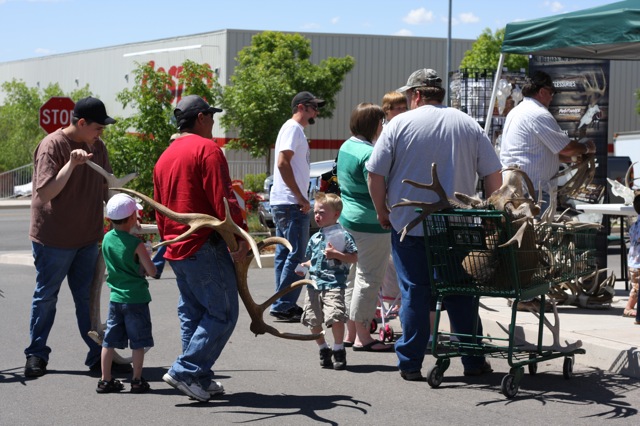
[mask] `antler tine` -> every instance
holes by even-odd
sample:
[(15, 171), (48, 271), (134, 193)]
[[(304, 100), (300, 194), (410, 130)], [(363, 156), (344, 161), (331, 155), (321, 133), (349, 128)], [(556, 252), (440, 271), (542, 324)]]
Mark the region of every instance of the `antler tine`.
[(110, 188), (110, 196), (114, 195), (110, 187), (120, 187), (124, 185), (138, 176), (138, 173), (132, 173), (128, 174), (121, 178), (117, 178), (113, 174), (108, 172), (103, 168), (92, 161), (90, 160), (85, 163), (95, 171), (104, 177), (107, 183)]
[(401, 231), (401, 235), (400, 240), (403, 241), (409, 231), (422, 222), (423, 219), (430, 214), (445, 209), (451, 208), (451, 204), (444, 189), (439, 180), (437, 173), (437, 165), (432, 162), (431, 176), (432, 174), (432, 183), (430, 184), (419, 183), (408, 179), (403, 179), (402, 183), (406, 183), (418, 188), (427, 189), (435, 192), (440, 198), (437, 202), (430, 203), (419, 201), (412, 201), (404, 199), (400, 202), (393, 205), (391, 208), (411, 206), (422, 208), (422, 213), (405, 226)]
[(624, 180), (626, 188), (632, 189), (632, 185), (633, 183), (630, 178), (631, 177), (631, 173), (635, 164), (637, 164), (637, 162), (633, 162), (629, 167), (625, 175), (625, 180)]
[[(324, 334), (304, 334), (284, 333), (272, 326), (265, 323), (263, 317), (264, 311), (277, 299), (283, 295), (297, 288), (306, 284), (314, 284), (309, 280), (301, 280), (297, 281), (287, 288), (282, 290), (261, 304), (257, 304), (254, 300), (249, 290), (248, 283), (248, 269), (254, 256), (259, 256), (259, 251), (250, 251), (243, 260), (234, 262), (238, 286), (238, 292), (244, 304), (251, 319), (250, 330), (256, 335), (268, 333), (276, 337), (304, 341), (317, 339)], [(258, 250), (274, 244), (283, 244), (291, 251), (291, 245), (286, 239), (279, 237), (270, 237), (257, 244)]]
[[(155, 209), (170, 219), (188, 226), (189, 229), (174, 239), (164, 241), (154, 246), (157, 247), (171, 244), (185, 239), (199, 229), (206, 227), (215, 229), (223, 238), (232, 251), (237, 250), (237, 244), (234, 235), (240, 236), (248, 242), (254, 253), (258, 253), (258, 248), (255, 242), (248, 233), (236, 225), (232, 220), (227, 200), (224, 198), (225, 212), (226, 218), (222, 221), (212, 216), (199, 213), (178, 213), (173, 211), (149, 197), (134, 190), (123, 188), (110, 188), (110, 189), (126, 193), (137, 197), (149, 204)], [(262, 266), (261, 261), (258, 255), (256, 262), (260, 268)]]

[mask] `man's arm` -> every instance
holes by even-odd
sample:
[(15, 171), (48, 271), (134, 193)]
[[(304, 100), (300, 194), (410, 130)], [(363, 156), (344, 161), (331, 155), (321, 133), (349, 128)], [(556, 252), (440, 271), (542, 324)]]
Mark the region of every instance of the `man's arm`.
[(296, 182), (291, 163), (294, 153), (292, 150), (281, 150), (278, 155), (277, 167), (284, 182), (292, 192), (296, 198), (298, 204), (301, 205), (301, 211), (306, 214), (310, 209), (310, 203), (303, 194)]
[(492, 194), (498, 189), (499, 189), (502, 184), (502, 174), (500, 169), (484, 177), (485, 198)]
[(386, 191), (386, 184), (384, 176), (369, 172), (368, 175), (367, 181), (369, 192), (375, 208), (380, 225), (385, 229), (391, 229), (391, 224), (389, 220), (389, 210), (387, 206), (386, 199), (387, 192)]
[(71, 152), (69, 161), (63, 166), (54, 178), (41, 188), (37, 190), (39, 198), (41, 199), (42, 203), (47, 203), (57, 196), (63, 190), (75, 168), (78, 165), (84, 164), (94, 156), (81, 149), (77, 149)]
[(560, 152), (559, 154), (561, 161), (567, 162), (570, 161), (574, 161), (571, 157), (576, 157), (581, 155), (595, 153), (596, 151), (595, 143), (591, 140), (586, 141), (585, 143), (581, 143), (572, 139)]

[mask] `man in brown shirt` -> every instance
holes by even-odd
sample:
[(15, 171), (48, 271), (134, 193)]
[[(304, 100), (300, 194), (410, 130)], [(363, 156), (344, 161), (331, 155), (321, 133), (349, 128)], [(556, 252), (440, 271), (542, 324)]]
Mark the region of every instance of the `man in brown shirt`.
[(98, 257), (98, 244), (103, 235), (103, 203), (108, 197), (104, 178), (84, 163), (90, 160), (107, 170), (111, 171), (106, 148), (100, 137), (106, 125), (115, 123), (114, 119), (108, 116), (104, 105), (99, 99), (88, 97), (78, 101), (75, 107), (71, 124), (48, 135), (39, 144), (34, 153), (34, 164), (30, 235), (37, 274), (36, 285), (32, 301), (30, 327), (30, 344), (24, 351), (27, 358), (25, 369), (25, 377), (38, 377), (46, 374), (46, 368), (51, 350), (47, 345), (47, 340), (55, 319), (57, 298), (62, 282), (67, 279), (74, 300), (79, 331), (89, 350), (84, 363), (93, 370), (100, 370), (100, 358), (101, 348), (87, 334), (90, 329), (89, 302), (90, 287)]

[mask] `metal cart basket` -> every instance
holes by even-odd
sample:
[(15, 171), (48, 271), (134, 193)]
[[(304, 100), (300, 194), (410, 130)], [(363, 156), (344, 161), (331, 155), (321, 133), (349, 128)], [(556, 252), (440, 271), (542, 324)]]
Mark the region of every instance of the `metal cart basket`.
[[(490, 210), (449, 210), (427, 216), (423, 222), (428, 265), (432, 280), (433, 296), (437, 299), (432, 353), (437, 359), (436, 364), (429, 370), (427, 381), (432, 388), (439, 386), (452, 357), (465, 356), (487, 356), (507, 359), (511, 370), (502, 380), (501, 390), (506, 397), (511, 398), (517, 394), (526, 364), (530, 374), (536, 374), (538, 362), (564, 356), (563, 376), (568, 380), (572, 374), (575, 354), (585, 354), (584, 349), (579, 348), (565, 352), (544, 348), (542, 344), (545, 304), (543, 296), (541, 300), (537, 344), (517, 345), (514, 340), (518, 301), (544, 295), (552, 285), (592, 272), (595, 268), (595, 230), (574, 228), (560, 224), (527, 226), (520, 246), (516, 243), (504, 246), (514, 235), (520, 224), (514, 224), (505, 212)], [(488, 337), (476, 334), (443, 333), (438, 331), (443, 298), (450, 295), (467, 295), (474, 298), (475, 322), (472, 330), (478, 330), (478, 309), (480, 296), (508, 298), (513, 299), (511, 321), (507, 338), (491, 338), (491, 344), (482, 342)], [(448, 340), (439, 336), (449, 336)]]

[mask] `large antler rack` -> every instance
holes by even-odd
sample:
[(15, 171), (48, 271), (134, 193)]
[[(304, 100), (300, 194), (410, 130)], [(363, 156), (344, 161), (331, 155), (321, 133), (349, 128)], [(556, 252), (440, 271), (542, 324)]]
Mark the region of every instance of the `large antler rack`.
[(267, 333), (277, 337), (295, 340), (314, 340), (321, 337), (323, 333), (317, 334), (299, 334), (283, 332), (264, 322), (263, 313), (273, 302), (287, 293), (299, 287), (309, 284), (314, 285), (313, 281), (307, 280), (300, 280), (294, 283), (289, 287), (278, 292), (261, 304), (256, 304), (250, 293), (248, 286), (248, 269), (253, 258), (256, 257), (257, 265), (262, 267), (259, 254), (260, 249), (275, 244), (283, 244), (291, 251), (291, 245), (286, 239), (277, 237), (268, 238), (257, 244), (253, 238), (244, 230), (235, 224), (232, 219), (226, 197), (224, 201), (226, 219), (222, 220), (209, 215), (197, 213), (177, 213), (147, 196), (130, 189), (120, 188), (110, 188), (139, 198), (150, 205), (159, 212), (168, 218), (189, 227), (187, 231), (175, 238), (157, 244), (153, 247), (171, 244), (185, 239), (198, 230), (205, 227), (212, 228), (221, 235), (232, 252), (238, 249), (237, 235), (246, 241), (252, 249), (243, 260), (234, 261), (236, 273), (238, 292), (252, 320), (250, 329), (255, 335)]
[(412, 201), (403, 198), (401, 202), (394, 204), (391, 208), (402, 207), (415, 207), (423, 209), (420, 215), (407, 224), (402, 230), (400, 240), (403, 241), (408, 232), (423, 221), (425, 217), (435, 212), (452, 208), (452, 201), (448, 198), (446, 193), (439, 180), (437, 173), (437, 165), (432, 162), (431, 176), (432, 174), (432, 184), (419, 183), (408, 179), (403, 179), (402, 182), (409, 184), (417, 188), (427, 189), (433, 191), (439, 196), (439, 200), (433, 203), (429, 203), (420, 201)]

